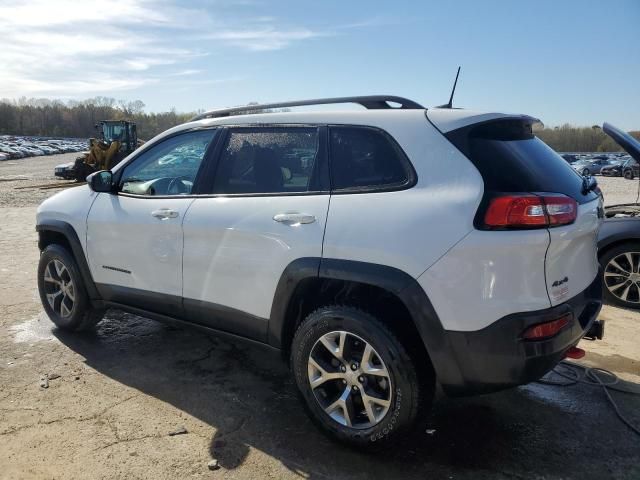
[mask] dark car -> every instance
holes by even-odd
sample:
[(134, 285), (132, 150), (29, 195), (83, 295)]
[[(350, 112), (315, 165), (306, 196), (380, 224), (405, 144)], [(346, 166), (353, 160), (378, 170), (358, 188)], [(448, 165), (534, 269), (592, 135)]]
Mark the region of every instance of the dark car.
[[(628, 308), (640, 309), (640, 203), (609, 206), (605, 208), (605, 220), (600, 230), (598, 238), (598, 255), (602, 270), (602, 275), (604, 299), (609, 303)], [(634, 175), (638, 175), (637, 168), (640, 158), (640, 142), (627, 133), (605, 122), (602, 129), (629, 153), (635, 163), (631, 166), (624, 168), (635, 169)]]
[(625, 178), (631, 180), (640, 175), (640, 164), (633, 158), (624, 163), (621, 174)]
[(612, 164), (608, 166), (602, 168), (600, 172), (602, 176), (609, 176), (618, 177), (623, 176), (623, 171), (626, 166), (631, 166), (636, 162), (632, 159), (628, 159), (622, 158), (618, 160), (614, 160)]

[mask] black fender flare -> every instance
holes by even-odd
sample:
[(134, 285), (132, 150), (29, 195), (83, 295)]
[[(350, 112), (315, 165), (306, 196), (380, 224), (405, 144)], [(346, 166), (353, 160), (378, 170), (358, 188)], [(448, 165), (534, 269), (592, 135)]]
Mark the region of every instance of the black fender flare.
[(65, 237), (71, 248), (72, 254), (78, 265), (89, 298), (93, 301), (100, 301), (101, 299), (91, 274), (83, 248), (76, 231), (71, 224), (60, 220), (45, 220), (35, 226), (39, 236), (39, 240), (38, 244), (41, 251), (45, 248), (43, 241), (43, 233), (48, 232), (54, 232)]
[(461, 383), (463, 379), (447, 334), (425, 291), (414, 278), (402, 270), (389, 266), (365, 262), (347, 260), (309, 257), (295, 260), (286, 267), (278, 283), (272, 306), (268, 329), (268, 341), (270, 345), (282, 349), (287, 310), (290, 301), (299, 283), (307, 278), (331, 279), (357, 282), (382, 288), (396, 295), (408, 310), (428, 353), (440, 383), (453, 384)]

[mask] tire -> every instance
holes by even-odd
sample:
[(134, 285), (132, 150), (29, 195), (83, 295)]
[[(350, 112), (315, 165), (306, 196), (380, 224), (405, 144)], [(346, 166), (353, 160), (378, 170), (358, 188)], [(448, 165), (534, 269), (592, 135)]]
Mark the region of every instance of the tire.
[[(405, 346), (387, 326), (371, 314), (350, 306), (326, 306), (314, 311), (301, 323), (294, 336), (290, 358), (293, 375), (306, 408), (314, 422), (330, 438), (355, 447), (375, 447), (391, 443), (413, 428), (421, 424), (430, 409), (435, 387), (435, 377), (428, 358), (412, 358)], [(331, 353), (323, 341), (332, 346), (342, 343), (344, 355)], [(320, 381), (324, 375), (336, 377), (317, 384), (313, 389), (310, 381)], [(345, 398), (346, 410), (339, 405), (332, 411), (332, 406), (341, 398)], [(365, 367), (364, 354), (368, 349), (369, 353)], [(358, 368), (354, 373), (352, 366), (355, 362)], [(366, 397), (368, 402), (369, 409), (364, 408)], [(316, 365), (325, 368), (323, 373)], [(384, 399), (381, 403), (375, 397)], [(370, 375), (374, 370), (377, 375)]]
[(103, 317), (105, 310), (92, 308), (76, 262), (71, 254), (62, 245), (53, 244), (48, 246), (42, 251), (38, 267), (38, 287), (41, 301), (45, 311), (50, 319), (58, 328), (69, 331), (79, 331), (92, 329)]
[[(625, 308), (640, 309), (640, 242), (625, 242), (606, 251), (600, 258), (600, 262), (602, 269), (603, 295), (605, 302)], [(629, 262), (629, 258), (626, 254), (630, 255), (633, 266)]]
[(634, 178), (634, 174), (632, 170), (630, 169), (624, 171), (624, 178), (629, 180), (633, 180)]
[(583, 168), (582, 174), (583, 176), (587, 176), (591, 174), (590, 173), (589, 169), (585, 168), (584, 170)]

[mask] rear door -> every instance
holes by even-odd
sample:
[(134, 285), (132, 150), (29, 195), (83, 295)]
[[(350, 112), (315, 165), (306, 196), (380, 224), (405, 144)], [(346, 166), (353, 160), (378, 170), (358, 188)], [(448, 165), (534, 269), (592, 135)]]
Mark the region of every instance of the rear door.
[(218, 329), (262, 341), (266, 340), (268, 322), (278, 281), (288, 265), (297, 259), (321, 258), (324, 229), (329, 205), (328, 171), (326, 153), (326, 127), (296, 125), (284, 126), (233, 127), (228, 129), (219, 154), (214, 176), (209, 179), (208, 196), (195, 199), (183, 222), (184, 242), (183, 267), (185, 312), (191, 320)]
[(588, 189), (584, 178), (573, 170), (560, 156), (532, 133), (531, 126), (534, 119), (502, 119), (469, 126), (449, 132), (445, 135), (468, 156), (482, 175), (485, 185), (484, 205), (492, 195), (510, 192), (528, 192), (536, 194), (548, 193), (568, 196), (577, 202), (577, 219), (569, 225), (547, 228), (549, 239), (545, 262), (546, 285), (551, 305), (557, 305), (580, 293), (593, 282), (598, 273), (597, 250), (597, 235), (602, 219), (602, 198), (593, 191)]

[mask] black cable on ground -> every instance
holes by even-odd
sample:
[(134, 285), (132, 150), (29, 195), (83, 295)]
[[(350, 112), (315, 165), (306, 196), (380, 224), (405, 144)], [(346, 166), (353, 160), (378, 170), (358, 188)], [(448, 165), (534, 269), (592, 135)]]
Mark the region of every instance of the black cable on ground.
[(549, 374), (538, 381), (538, 383), (555, 386), (571, 386), (579, 383), (588, 385), (601, 387), (619, 419), (635, 433), (640, 436), (640, 428), (632, 424), (622, 413), (611, 395), (610, 390), (614, 390), (627, 393), (636, 394), (640, 394), (640, 388), (632, 388), (628, 385), (621, 384), (619, 379), (616, 375), (609, 371), (601, 368), (589, 367), (566, 361), (561, 361), (550, 373), (567, 379), (567, 381), (557, 381), (547, 378)]

